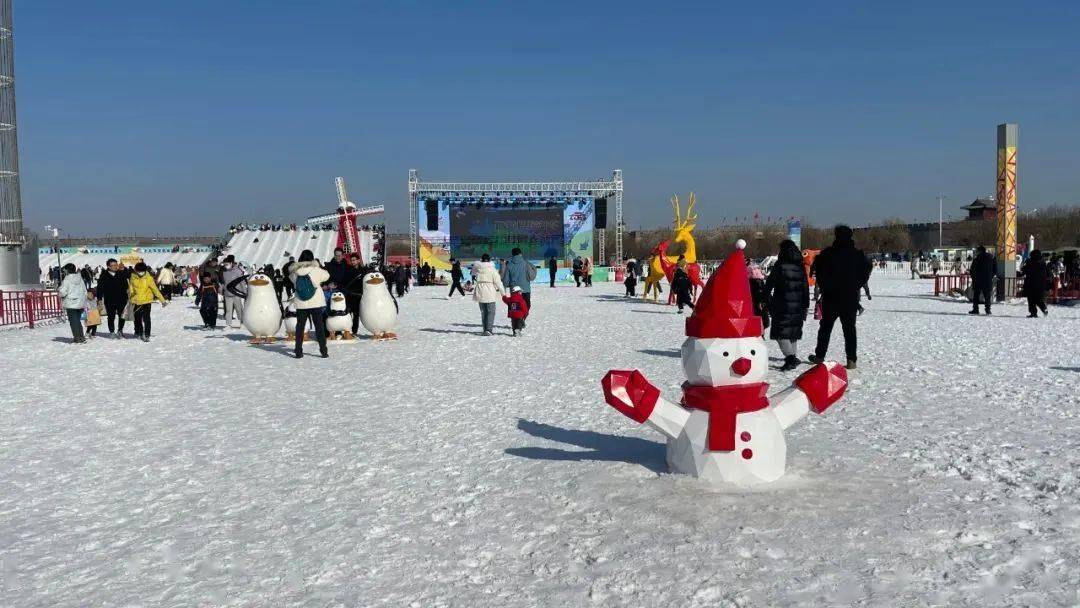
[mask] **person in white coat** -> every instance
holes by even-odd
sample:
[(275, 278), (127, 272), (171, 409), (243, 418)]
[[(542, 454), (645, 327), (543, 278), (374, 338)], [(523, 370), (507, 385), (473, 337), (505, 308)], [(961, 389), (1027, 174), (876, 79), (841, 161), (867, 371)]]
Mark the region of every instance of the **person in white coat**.
[(159, 271), (156, 279), (160, 290), (167, 301), (171, 301), (173, 292), (176, 284), (176, 277), (172, 263), (166, 263)]
[(61, 298), (71, 330), (73, 338), (73, 343), (86, 343), (81, 319), (86, 301), (86, 285), (74, 264), (69, 263), (63, 266), (64, 277), (59, 288), (58, 293)]
[(310, 250), (304, 250), (296, 263), (291, 265), (289, 277), (294, 286), (294, 300), (296, 312), (295, 354), (296, 358), (303, 358), (303, 340), (306, 330), (306, 324), (309, 319), (314, 327), (322, 358), (328, 358), (327, 339), (324, 313), (326, 299), (319, 285), (330, 280), (330, 274), (321, 267)]
[(474, 286), (473, 296), (475, 301), (479, 303), (484, 336), (493, 335), (493, 327), (496, 310), (496, 303), (500, 301), (506, 291), (499, 273), (491, 261), (489, 254), (484, 254), (480, 262), (475, 265), (473, 270)]

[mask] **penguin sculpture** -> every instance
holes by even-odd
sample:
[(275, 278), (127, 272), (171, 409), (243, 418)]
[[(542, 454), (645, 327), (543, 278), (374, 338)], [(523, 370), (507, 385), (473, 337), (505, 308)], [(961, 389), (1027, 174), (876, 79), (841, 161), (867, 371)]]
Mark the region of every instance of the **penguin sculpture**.
[(296, 310), (294, 301), (290, 299), (288, 304), (285, 309), (284, 314), (284, 324), (288, 340), (292, 341), (295, 337), (296, 325)]
[(262, 342), (273, 343), (281, 324), (282, 316), (281, 308), (272, 280), (266, 274), (258, 273), (249, 277), (247, 281), (247, 290), (244, 305), (242, 323), (253, 336), (251, 344), (258, 344)]
[(339, 332), (343, 333), (341, 339), (348, 340), (354, 339), (351, 333), (352, 323), (352, 315), (347, 309), (347, 302), (344, 294), (338, 291), (331, 293), (330, 304), (330, 309), (326, 321), (326, 328), (330, 339), (334, 340), (338, 339), (337, 334)]
[(398, 304), (386, 287), (386, 279), (380, 272), (373, 272), (363, 276), (363, 287), (360, 303), (360, 320), (364, 327), (372, 333), (373, 339), (377, 341), (394, 339), (398, 336), (392, 331), (396, 326), (398, 314)]

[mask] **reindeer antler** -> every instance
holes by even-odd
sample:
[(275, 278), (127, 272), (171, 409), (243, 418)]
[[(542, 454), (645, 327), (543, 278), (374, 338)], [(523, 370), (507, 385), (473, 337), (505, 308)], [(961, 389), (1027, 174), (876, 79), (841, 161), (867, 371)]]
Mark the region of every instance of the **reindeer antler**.
[(675, 214), (675, 227), (678, 228), (681, 224), (681, 214), (679, 201), (677, 193), (671, 197), (671, 203), (673, 207)]
[(697, 216), (693, 213), (693, 209), (695, 205), (696, 201), (695, 193), (691, 192), (689, 198), (689, 203), (687, 212), (686, 217), (686, 223), (689, 224), (696, 222)]

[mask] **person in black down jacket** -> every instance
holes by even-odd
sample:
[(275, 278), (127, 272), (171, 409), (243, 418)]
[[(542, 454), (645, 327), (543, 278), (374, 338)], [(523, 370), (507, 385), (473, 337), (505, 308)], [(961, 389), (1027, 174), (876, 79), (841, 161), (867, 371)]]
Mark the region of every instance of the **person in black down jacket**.
[(802, 337), (802, 330), (809, 306), (809, 287), (803, 263), (802, 253), (792, 240), (785, 240), (781, 242), (777, 261), (773, 266), (766, 281), (765, 290), (772, 322), (769, 339), (777, 340), (785, 359), (781, 371), (793, 370), (800, 364), (796, 353), (797, 343)]
[(835, 239), (832, 245), (826, 248), (816, 257), (811, 269), (821, 294), (822, 314), (815, 353), (809, 360), (813, 363), (824, 362), (827, 353), (831, 332), (835, 323), (839, 318), (843, 330), (848, 369), (855, 369), (857, 358), (856, 320), (861, 289), (868, 281), (873, 266), (862, 250), (856, 249), (851, 228), (839, 224), (834, 230)]
[(125, 323), (124, 311), (128, 302), (129, 282), (130, 272), (126, 269), (120, 269), (118, 261), (110, 258), (107, 262), (107, 268), (102, 271), (98, 279), (96, 292), (99, 298), (104, 302), (110, 336), (117, 335), (122, 338)]
[(1041, 310), (1044, 316), (1048, 314), (1045, 298), (1046, 287), (1048, 280), (1048, 269), (1040, 250), (1034, 249), (1020, 271), (1024, 278), (1023, 291), (1028, 300), (1029, 318), (1038, 318), (1037, 310)]
[(973, 291), (973, 309), (968, 314), (979, 315), (978, 305), (981, 297), (986, 315), (991, 315), (991, 294), (994, 276), (996, 275), (996, 263), (993, 255), (988, 252), (984, 246), (978, 246), (977, 254), (972, 262), (969, 270)]

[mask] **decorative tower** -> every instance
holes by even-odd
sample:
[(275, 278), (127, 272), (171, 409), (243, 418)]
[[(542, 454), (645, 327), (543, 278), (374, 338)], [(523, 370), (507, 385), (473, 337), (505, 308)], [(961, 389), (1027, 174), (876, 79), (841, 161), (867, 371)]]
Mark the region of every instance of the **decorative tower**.
[(16, 118), (12, 0), (0, 0), (0, 286), (7, 286), (39, 283), (36, 243), (24, 234), (20, 189)]
[(997, 125), (996, 203), (997, 213), (996, 250), (999, 280), (996, 296), (999, 301), (1014, 294), (1006, 294), (1007, 286), (1014, 284), (1016, 276), (1017, 216), (1018, 193), (1017, 170), (1018, 125), (1008, 123)]

